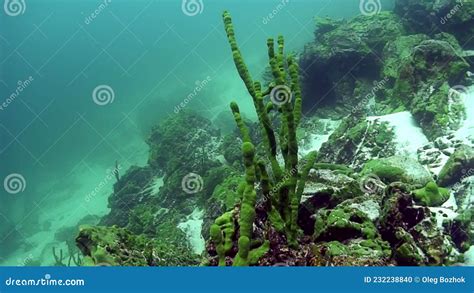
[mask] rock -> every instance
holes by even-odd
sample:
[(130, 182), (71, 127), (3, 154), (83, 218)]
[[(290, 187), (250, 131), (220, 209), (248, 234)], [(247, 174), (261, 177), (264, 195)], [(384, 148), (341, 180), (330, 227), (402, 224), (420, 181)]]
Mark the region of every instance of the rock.
[(424, 185), (433, 180), (430, 174), (417, 160), (403, 156), (390, 156), (392, 157), (378, 159), (367, 162), (361, 172), (361, 176), (365, 176), (371, 174), (378, 176), (384, 183), (388, 184), (393, 182), (400, 181), (411, 184)]
[(456, 246), (461, 252), (465, 252), (471, 247), (474, 242), (474, 208), (469, 209), (465, 210), (455, 218), (453, 222), (445, 224), (445, 228), (450, 234)]
[(425, 207), (417, 207), (413, 205), (413, 201), (410, 194), (398, 189), (393, 189), (391, 193), (387, 195), (383, 205), (382, 217), (379, 222), (379, 230), (384, 240), (389, 242), (392, 248), (395, 252), (394, 257), (398, 265), (414, 265), (418, 266), (431, 265), (448, 265), (457, 262), (460, 258), (450, 238), (441, 231), (437, 226), (435, 220), (431, 218), (431, 213), (429, 209)]
[(147, 188), (151, 185), (154, 174), (153, 170), (149, 167), (142, 167), (132, 166), (127, 171), (120, 179), (119, 181), (114, 184), (114, 192), (108, 199), (108, 206), (110, 210), (109, 214), (105, 216), (101, 219), (100, 225), (108, 225), (106, 226), (116, 225), (123, 227), (127, 226), (129, 218), (129, 213), (140, 204), (148, 200), (151, 196), (150, 188)]
[(441, 150), (444, 150), (451, 147), (452, 145), (452, 143), (447, 136), (443, 136), (445, 137), (439, 137), (435, 139), (434, 143), (437, 148)]
[[(345, 115), (351, 112), (355, 106), (362, 102), (364, 97), (373, 87), (370, 80), (375, 80), (378, 76), (380, 65), (377, 58), (373, 58), (373, 54), (379, 54), (387, 42), (403, 34), (404, 30), (399, 18), (391, 12), (382, 12), (370, 17), (360, 16), (348, 21), (332, 21), (327, 19), (320, 21), (315, 33), (316, 41), (307, 45), (300, 59), (300, 66), (306, 73), (303, 82), (303, 89), (308, 95), (308, 99), (303, 100), (304, 108), (311, 109), (315, 104), (319, 108), (330, 107), (334, 110), (341, 109)], [(334, 87), (337, 82), (338, 86)]]
[(189, 265), (197, 265), (197, 258), (190, 253), (185, 246), (179, 244), (169, 245), (163, 245), (166, 241), (162, 242), (150, 239), (142, 235), (135, 235), (126, 229), (116, 227), (88, 226), (81, 226), (79, 234), (76, 239), (76, 244), (84, 255), (83, 265), (88, 266), (151, 266), (166, 265), (170, 266)]
[(467, 174), (474, 172), (474, 148), (470, 146), (466, 145), (462, 145), (461, 147), (457, 148), (455, 152), (451, 155), (449, 159), (442, 169), (439, 175), (438, 180), (438, 184), (442, 186), (449, 186), (461, 181)]
[(459, 39), (461, 43), (470, 46), (473, 44), (471, 37), (474, 33), (474, 21), (472, 17), (474, 13), (474, 3), (471, 1), (445, 0), (430, 1), (422, 0), (396, 0), (394, 11), (402, 17), (405, 26), (408, 31), (415, 32), (423, 32), (429, 34), (433, 32), (445, 31), (454, 35)]
[(466, 174), (466, 177), (452, 187), (452, 191), (455, 197), (457, 203), (459, 207), (463, 210), (469, 208), (470, 206), (474, 206), (474, 170), (470, 171), (472, 172)]
[(459, 44), (454, 37), (445, 33), (429, 37), (425, 35), (403, 36), (387, 44), (384, 51), (384, 67), (383, 71), (390, 79), (385, 88), (385, 93), (381, 102), (386, 105), (385, 112), (391, 113), (406, 109), (410, 111), (423, 130), (426, 136), (432, 140), (440, 136), (448, 134), (459, 127), (461, 122), (464, 118), (464, 107), (460, 98), (456, 95), (451, 93), (451, 85), (460, 84), (470, 66), (462, 56), (462, 51)]
[(326, 169), (314, 170), (314, 169), (310, 171), (301, 200), (298, 213), (298, 222), (307, 235), (313, 233), (315, 219), (313, 216), (318, 209), (325, 207), (333, 208), (334, 207), (346, 199), (361, 196), (363, 193), (360, 188), (359, 183), (355, 179), (343, 174), (339, 173), (338, 170), (330, 170)]
[(396, 150), (394, 140), (395, 135), (393, 130), (388, 122), (383, 122), (376, 120), (372, 121), (360, 120), (353, 116), (344, 119), (341, 124), (333, 133), (329, 138), (327, 142), (322, 145), (318, 157), (318, 162), (347, 165), (357, 171), (361, 169), (364, 163), (372, 158), (383, 157), (388, 157), (394, 155)]

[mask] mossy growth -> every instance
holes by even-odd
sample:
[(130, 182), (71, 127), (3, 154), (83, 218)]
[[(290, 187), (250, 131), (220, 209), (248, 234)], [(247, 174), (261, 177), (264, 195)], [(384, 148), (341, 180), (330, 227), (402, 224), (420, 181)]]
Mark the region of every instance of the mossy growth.
[(223, 211), (228, 211), (233, 208), (236, 204), (240, 202), (241, 198), (240, 196), (243, 192), (243, 188), (245, 188), (245, 183), (241, 175), (235, 173), (231, 173), (223, 182), (216, 186), (209, 201), (218, 201), (222, 207)]
[(404, 170), (398, 167), (393, 166), (385, 161), (375, 159), (377, 160), (372, 160), (366, 163), (363, 168), (361, 172), (361, 176), (366, 176), (371, 174), (375, 175), (381, 179), (384, 183), (389, 184), (395, 182), (405, 182), (407, 179)]
[(349, 256), (357, 258), (390, 258), (391, 252), (390, 245), (386, 242), (380, 239), (372, 240), (354, 239), (356, 240), (351, 241), (346, 244), (344, 244), (338, 241), (333, 241), (329, 242), (325, 245), (327, 248), (327, 254), (330, 256)]
[(449, 199), (450, 193), (448, 189), (440, 187), (434, 182), (429, 182), (424, 188), (418, 189), (413, 191), (414, 198), (416, 202), (425, 206), (440, 206)]
[(316, 219), (314, 232), (313, 236), (316, 241), (330, 241), (332, 240), (343, 241), (354, 238), (372, 239), (376, 239), (380, 237), (374, 224), (365, 213), (355, 208), (348, 206), (340, 206), (332, 210), (323, 210), (318, 213)]

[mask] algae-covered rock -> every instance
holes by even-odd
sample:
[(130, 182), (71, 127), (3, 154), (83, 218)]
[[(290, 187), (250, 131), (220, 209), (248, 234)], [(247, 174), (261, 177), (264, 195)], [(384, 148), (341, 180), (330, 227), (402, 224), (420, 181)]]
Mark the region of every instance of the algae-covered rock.
[(420, 185), (424, 185), (433, 180), (429, 172), (416, 160), (412, 158), (397, 155), (385, 158), (371, 160), (365, 164), (360, 174), (363, 177), (371, 174), (375, 175), (385, 183), (388, 184), (399, 181), (412, 184)]
[(82, 226), (76, 240), (76, 244), (85, 256), (91, 258), (95, 265), (108, 265), (112, 266), (116, 265), (131, 266), (147, 266), (152, 263), (152, 259), (150, 259), (150, 255), (145, 252), (146, 248), (151, 241), (143, 236), (137, 236), (125, 229), (114, 226), (110, 227), (104, 227)]
[(217, 152), (220, 142), (220, 134), (218, 129), (213, 126), (209, 120), (189, 111), (183, 111), (178, 114), (171, 116), (154, 127), (147, 141), (150, 147), (149, 163), (153, 168), (163, 170), (170, 173), (181, 167), (186, 162), (190, 169), (200, 169), (201, 165), (205, 165), (209, 161), (215, 161)]
[(76, 244), (83, 254), (85, 265), (102, 266), (184, 266), (197, 265), (198, 261), (197, 257), (191, 253), (185, 245), (173, 243), (166, 243), (165, 239), (156, 240), (148, 238), (142, 235), (135, 235), (126, 229), (115, 226), (108, 227), (102, 226), (81, 226), (79, 234), (76, 238)]
[(463, 105), (459, 96), (452, 92), (451, 87), (461, 83), (470, 66), (462, 56), (462, 51), (459, 44), (453, 36), (442, 32), (430, 38), (424, 35), (403, 36), (387, 44), (384, 51), (384, 72), (390, 79), (381, 103), (387, 105), (386, 113), (405, 109), (410, 110), (426, 135), (432, 139), (447, 134), (450, 130), (457, 129), (465, 115)]
[(301, 200), (298, 211), (298, 223), (306, 234), (312, 234), (314, 229), (314, 215), (319, 208), (332, 208), (347, 199), (357, 197), (363, 194), (359, 186), (359, 182), (353, 178), (346, 175), (344, 173), (340, 173), (338, 169), (332, 170), (327, 168), (334, 165), (327, 164), (324, 169), (314, 169), (310, 171)]
[(438, 178), (438, 182), (440, 185), (447, 186), (454, 184), (461, 181), (464, 177), (469, 176), (470, 173), (474, 172), (474, 148), (470, 146), (466, 145), (462, 145), (456, 149), (456, 150), (451, 156), (439, 174)]
[(451, 188), (459, 208), (463, 210), (468, 208), (470, 206), (474, 206), (474, 175), (474, 171), (470, 171), (472, 172), (466, 174), (459, 183), (457, 183)]
[(474, 22), (473, 18), (474, 12), (474, 3), (471, 1), (449, 0), (436, 1), (434, 0), (396, 0), (394, 12), (402, 17), (404, 25), (408, 31), (415, 32), (423, 32), (429, 34), (435, 32), (443, 31), (448, 32), (456, 36), (462, 44), (472, 45), (473, 43), (471, 38), (474, 32)]
[(383, 239), (389, 242), (394, 252), (394, 258), (398, 265), (448, 265), (459, 261), (459, 253), (455, 250), (454, 245), (448, 236), (438, 227), (434, 218), (432, 218), (430, 210), (426, 207), (420, 207), (414, 206), (412, 197), (406, 192), (400, 189), (393, 189), (391, 193), (387, 195), (383, 205), (382, 215), (379, 222), (379, 230)]
[(312, 109), (314, 104), (320, 108), (328, 105), (334, 108), (346, 108), (346, 114), (351, 111), (353, 107), (359, 103), (362, 98), (358, 100), (354, 94), (359, 82), (366, 83), (371, 87), (372, 81), (378, 78), (380, 67), (379, 59), (374, 55), (380, 55), (384, 45), (388, 42), (404, 34), (403, 26), (397, 16), (390, 12), (382, 12), (371, 17), (359, 16), (347, 21), (333, 21), (326, 19), (319, 19), (315, 35), (315, 42), (307, 45), (300, 59), (300, 66), (305, 72), (304, 89), (308, 98), (304, 100), (304, 104), (307, 109)]
[(450, 234), (453, 241), (456, 245), (460, 252), (464, 252), (468, 250), (472, 246), (474, 242), (474, 208), (471, 207), (465, 210), (461, 211), (457, 217), (450, 223), (445, 223), (445, 228)]
[(151, 196), (149, 187), (153, 183), (152, 180), (154, 176), (153, 170), (149, 167), (142, 167), (132, 166), (127, 171), (120, 179), (119, 181), (114, 184), (114, 193), (108, 197), (108, 206), (110, 210), (109, 214), (105, 216), (101, 219), (100, 224), (109, 226), (113, 225), (117, 225), (124, 228), (128, 223), (129, 216), (129, 212), (134, 208), (140, 204), (147, 201)]
[(360, 120), (356, 117), (351, 116), (346, 118), (321, 147), (318, 157), (318, 162), (338, 164), (344, 164), (359, 172), (363, 165), (372, 158), (383, 157), (388, 157), (394, 155), (396, 150), (394, 141), (395, 134), (389, 123), (376, 120), (374, 121), (367, 121), (365, 118)]

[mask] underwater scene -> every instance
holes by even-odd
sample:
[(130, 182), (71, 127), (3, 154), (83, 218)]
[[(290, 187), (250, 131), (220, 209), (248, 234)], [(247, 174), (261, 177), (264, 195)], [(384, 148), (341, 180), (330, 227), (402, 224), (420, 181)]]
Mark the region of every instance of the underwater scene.
[(4, 0), (0, 18), (0, 266), (474, 266), (474, 1), (453, 0), (61, 0)]

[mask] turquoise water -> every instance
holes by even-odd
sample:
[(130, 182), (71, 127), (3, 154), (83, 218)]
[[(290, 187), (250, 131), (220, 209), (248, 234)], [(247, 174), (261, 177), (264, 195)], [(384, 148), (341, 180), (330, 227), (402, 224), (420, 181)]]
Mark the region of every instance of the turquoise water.
[[(113, 0), (109, 2), (97, 1), (44, 0), (40, 1), (26, 1), (20, 15), (12, 16), (2, 12), (0, 18), (0, 98), (8, 104), (0, 110), (0, 179), (16, 173), (20, 187), (12, 193), (0, 187), (0, 265), (21, 265), (31, 258), (44, 265), (51, 262), (51, 247), (55, 245), (54, 234), (63, 228), (72, 226), (87, 215), (103, 216), (107, 211), (107, 197), (111, 193), (113, 181), (106, 178), (117, 160), (125, 171), (131, 165), (146, 165), (148, 150), (145, 141), (153, 124), (185, 108), (193, 109), (213, 120), (223, 111), (227, 111), (228, 101), (236, 99), (250, 117), (255, 114), (245, 89), (235, 71), (221, 21), (221, 12), (226, 9), (232, 12), (241, 48), (250, 70), (255, 77), (265, 70), (267, 36), (286, 35), (287, 50), (299, 50), (314, 37), (314, 16), (349, 17), (360, 14), (358, 1), (343, 0), (239, 1), (203, 1), (202, 11), (194, 16), (183, 10), (181, 1)], [(391, 9), (391, 1), (382, 1), (383, 9)]]

